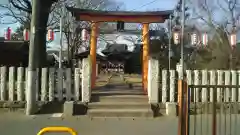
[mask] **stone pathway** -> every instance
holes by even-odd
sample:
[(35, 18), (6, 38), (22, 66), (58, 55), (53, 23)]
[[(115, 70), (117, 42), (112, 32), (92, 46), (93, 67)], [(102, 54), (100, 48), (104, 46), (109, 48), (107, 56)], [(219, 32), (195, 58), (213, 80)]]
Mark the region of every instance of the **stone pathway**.
[[(37, 117), (29, 116), (25, 116), (24, 114), (16, 112), (14, 113), (10, 113), (0, 112), (0, 127), (1, 135), (36, 135), (39, 130), (44, 127), (51, 126), (65, 126), (70, 127), (77, 131), (79, 135), (177, 135), (177, 125), (178, 121), (177, 117), (168, 117), (164, 116), (156, 118), (120, 118), (122, 119), (114, 118), (95, 118), (83, 117), (61, 118), (51, 118), (46, 115), (36, 116)], [(223, 122), (219, 125), (219, 116), (217, 120), (218, 122), (217, 130), (219, 135), (225, 135), (225, 131), (224, 130), (226, 126), (226, 135), (239, 135), (240, 133), (240, 128), (238, 128), (240, 125), (240, 115), (236, 116), (237, 121), (232, 120), (228, 117), (226, 118), (227, 126)], [(202, 125), (200, 122), (200, 116), (197, 116), (196, 128), (197, 128), (196, 135), (211, 135), (211, 120), (207, 121), (206, 119), (211, 119), (211, 116), (205, 117), (204, 115)], [(191, 130), (190, 134), (194, 135), (193, 128), (194, 130), (194, 119), (191, 115)], [(68, 135), (66, 134), (58, 134), (48, 134), (51, 135)], [(231, 129), (230, 133), (230, 125), (232, 125)]]
[[(77, 131), (79, 135), (159, 135), (160, 133), (164, 133), (168, 135), (176, 135), (176, 131), (177, 125), (176, 118), (154, 118), (156, 119), (148, 118), (120, 118), (122, 119), (114, 118), (94, 118), (92, 119), (88, 117), (79, 117), (60, 119), (62, 118), (50, 118), (45, 115), (33, 117), (28, 117), (21, 114), (15, 113), (9, 113), (5, 114), (0, 114), (0, 127), (1, 135), (36, 135), (39, 130), (44, 127), (51, 126), (66, 126), (71, 127)], [(51, 135), (68, 135), (66, 134), (48, 134)], [(174, 126), (174, 131), (173, 129)]]

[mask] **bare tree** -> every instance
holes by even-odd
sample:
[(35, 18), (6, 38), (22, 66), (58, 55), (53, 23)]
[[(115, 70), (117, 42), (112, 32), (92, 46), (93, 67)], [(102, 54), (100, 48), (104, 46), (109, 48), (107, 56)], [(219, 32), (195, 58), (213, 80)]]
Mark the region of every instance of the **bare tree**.
[[(111, 0), (74, 0), (76, 1), (68, 0), (61, 0), (57, 3), (59, 7), (60, 8), (57, 8), (51, 13), (50, 18), (55, 21), (52, 22), (59, 22), (62, 15), (63, 19), (63, 31), (68, 47), (68, 60), (70, 60), (73, 58), (73, 54), (77, 52), (82, 47), (88, 48), (88, 44), (83, 42), (81, 39), (81, 32), (83, 28), (88, 30), (90, 34), (90, 23), (85, 21), (76, 21), (74, 17), (67, 10), (65, 7), (72, 7), (84, 9), (97, 10), (119, 10), (123, 4), (124, 3), (119, 3), (115, 1)], [(108, 28), (112, 26), (107, 23), (102, 22), (99, 27)], [(57, 24), (51, 27), (56, 28), (58, 32), (59, 28), (59, 23), (55, 23)]]
[[(56, 0), (41, 0), (40, 5), (40, 16), (38, 19), (42, 21), (39, 21), (39, 26), (36, 26), (36, 27), (39, 31), (39, 33), (37, 37), (36, 36), (38, 51), (38, 55), (39, 60), (37, 63), (39, 67), (44, 66), (45, 66), (46, 62), (46, 29), (49, 23), (49, 13), (54, 9), (55, 5), (54, 3), (58, 1)], [(7, 17), (11, 17), (13, 20), (12, 24), (17, 22), (24, 26), (24, 28), (29, 28), (30, 30), (30, 24), (32, 9), (32, 5), (31, 0), (9, 0), (8, 3), (9, 4), (4, 4), (0, 5), (1, 8), (6, 10), (7, 11), (0, 16)]]
[[(122, 5), (122, 3), (117, 3), (112, 0), (100, 0), (102, 1), (96, 0), (41, 0), (41, 9), (40, 13), (41, 13), (39, 20), (41, 20), (39, 26), (40, 33), (41, 33), (37, 39), (39, 44), (40, 48), (38, 48), (39, 52), (39, 58), (41, 58), (39, 65), (44, 65), (46, 58), (46, 36), (47, 28), (51, 28), (57, 30), (59, 29), (59, 22), (61, 14), (64, 18), (64, 34), (67, 40), (69, 46), (69, 50), (73, 50), (78, 47), (81, 43), (80, 32), (83, 27), (89, 28), (89, 22), (80, 22), (76, 23), (70, 13), (66, 11), (65, 6), (75, 7), (88, 9), (99, 10), (118, 10)], [(30, 28), (31, 14), (32, 7), (31, 0), (8, 0), (8, 4), (4, 4), (0, 5), (0, 8), (5, 10), (6, 12), (0, 14), (0, 18), (12, 18), (12, 21), (6, 23), (11, 23), (13, 24), (17, 22), (21, 24), (25, 28)], [(72, 52), (74, 51), (69, 51)]]
[[(25, 27), (26, 28), (30, 28), (31, 14), (32, 7), (31, 2), (31, 0), (8, 0), (8, 3), (4, 4), (0, 4), (0, 9), (1, 9), (4, 11), (0, 13), (0, 17), (3, 19), (6, 18), (11, 18), (9, 22), (3, 22), (1, 23), (6, 23), (10, 24), (19, 23)], [(54, 11), (59, 5), (59, 3), (53, 3), (58, 0), (54, 0), (51, 2), (46, 2), (48, 3), (42, 6), (48, 5), (50, 6), (50, 10), (47, 12), (52, 13), (53, 9)], [(50, 26), (56, 23), (53, 19), (50, 19), (48, 22), (47, 26)], [(48, 7), (43, 7), (46, 8)], [(53, 18), (52, 16), (51, 18)], [(47, 17), (48, 19), (48, 16)]]
[(228, 34), (230, 34), (232, 30), (233, 27), (236, 27), (237, 31), (240, 27), (239, 25), (240, 9), (240, 0), (201, 0), (197, 1), (193, 0), (189, 0), (191, 7), (191, 8), (193, 12), (193, 16), (192, 18), (195, 22), (197, 18), (200, 21), (216, 31), (219, 27), (224, 27), (225, 32)]
[[(201, 67), (212, 69), (221, 69), (232, 68), (233, 62), (232, 58), (233, 58), (237, 49), (231, 49), (229, 42), (229, 37), (233, 30), (238, 31), (240, 27), (239, 25), (240, 9), (240, 0), (203, 0), (199, 1), (189, 0), (189, 4), (191, 5), (191, 9), (193, 12), (192, 20), (195, 24), (200, 23), (202, 27), (205, 25), (212, 36), (207, 47), (201, 49), (196, 56), (196, 65), (205, 65)], [(235, 61), (236, 64), (240, 62)]]

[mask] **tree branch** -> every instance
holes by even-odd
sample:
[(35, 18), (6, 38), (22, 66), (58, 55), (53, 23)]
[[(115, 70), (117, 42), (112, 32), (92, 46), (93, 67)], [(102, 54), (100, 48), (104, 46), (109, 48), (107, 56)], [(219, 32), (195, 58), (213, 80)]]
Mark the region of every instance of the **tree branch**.
[[(31, 10), (32, 10), (31, 4), (29, 0), (9, 0), (10, 5), (11, 4), (17, 9), (21, 11), (27, 12), (27, 13), (31, 14)], [(22, 2), (26, 4), (26, 6), (23, 4), (22, 3)]]

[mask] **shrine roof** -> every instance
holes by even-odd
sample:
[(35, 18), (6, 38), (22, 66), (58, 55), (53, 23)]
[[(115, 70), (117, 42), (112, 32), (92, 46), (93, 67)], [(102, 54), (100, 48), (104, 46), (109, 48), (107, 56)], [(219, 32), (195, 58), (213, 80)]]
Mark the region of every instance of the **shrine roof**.
[(146, 12), (140, 11), (110, 11), (94, 10), (84, 9), (69, 7), (66, 8), (71, 12), (72, 12), (73, 16), (75, 16), (77, 20), (88, 21), (97, 21), (113, 22), (117, 21), (132, 22), (146, 22), (146, 21), (150, 23), (157, 22), (163, 22), (170, 17), (168, 16), (173, 13), (173, 10), (157, 11), (150, 11)]
[(156, 11), (146, 11), (148, 12), (144, 11), (111, 11), (97, 10), (83, 9), (79, 8), (67, 7), (68, 10), (75, 13), (76, 14), (81, 14), (98, 15), (114, 15), (118, 16), (125, 15), (131, 15), (129, 16), (133, 15), (138, 16), (138, 15), (142, 16), (140, 15), (151, 16), (149, 15), (156, 16), (168, 16), (173, 13), (173, 10)]
[[(90, 51), (89, 50), (79, 53), (75, 54), (75, 58), (80, 59), (88, 57), (90, 55)], [(104, 60), (107, 59), (103, 56), (97, 53), (96, 56), (98, 60)]]
[(29, 42), (25, 41), (0, 41), (0, 51), (21, 51), (25, 53), (28, 53), (29, 47)]

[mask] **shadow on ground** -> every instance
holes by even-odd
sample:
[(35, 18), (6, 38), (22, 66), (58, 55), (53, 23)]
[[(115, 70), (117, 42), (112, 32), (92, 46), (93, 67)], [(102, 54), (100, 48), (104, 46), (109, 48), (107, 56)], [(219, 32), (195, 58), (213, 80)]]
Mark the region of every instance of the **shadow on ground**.
[(88, 108), (86, 104), (75, 104), (74, 107), (73, 111), (73, 115), (86, 115), (87, 113)]
[(64, 102), (54, 101), (50, 102), (47, 102), (49, 103), (43, 104), (40, 108), (40, 110), (35, 114), (47, 114), (58, 113), (62, 113), (63, 111), (63, 106)]
[[(63, 113), (64, 107), (64, 102), (54, 101), (55, 102), (50, 102), (45, 104), (41, 106), (39, 111), (35, 114), (50, 114), (59, 113)], [(87, 112), (87, 105), (86, 105), (82, 103), (74, 103), (73, 111), (73, 115), (85, 115)]]

